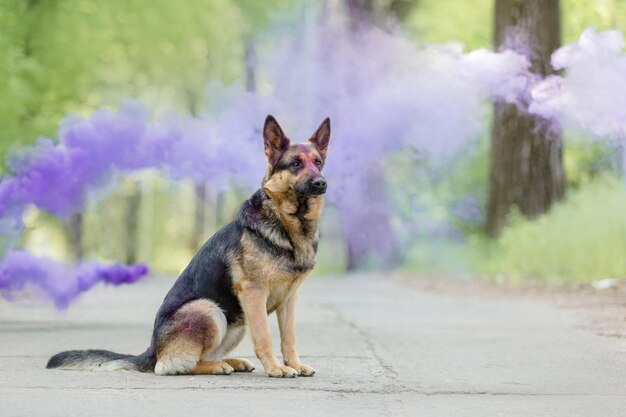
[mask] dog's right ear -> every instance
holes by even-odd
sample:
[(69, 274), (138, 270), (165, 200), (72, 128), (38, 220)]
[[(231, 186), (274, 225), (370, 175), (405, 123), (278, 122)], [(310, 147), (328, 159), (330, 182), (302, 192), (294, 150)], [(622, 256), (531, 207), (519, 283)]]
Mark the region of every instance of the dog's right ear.
[(277, 162), (283, 152), (289, 147), (290, 143), (289, 139), (285, 135), (279, 124), (272, 115), (268, 115), (266, 118), (263, 130), (264, 145), (265, 151), (269, 164), (272, 166)]

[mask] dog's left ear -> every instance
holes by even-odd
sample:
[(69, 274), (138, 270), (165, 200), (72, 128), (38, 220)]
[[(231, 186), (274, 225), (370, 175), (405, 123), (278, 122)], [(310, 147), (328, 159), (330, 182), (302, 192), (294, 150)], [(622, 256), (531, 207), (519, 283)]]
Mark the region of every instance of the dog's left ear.
[(321, 156), (325, 161), (327, 152), (330, 136), (331, 131), (330, 118), (326, 117), (317, 130), (309, 140), (318, 150)]

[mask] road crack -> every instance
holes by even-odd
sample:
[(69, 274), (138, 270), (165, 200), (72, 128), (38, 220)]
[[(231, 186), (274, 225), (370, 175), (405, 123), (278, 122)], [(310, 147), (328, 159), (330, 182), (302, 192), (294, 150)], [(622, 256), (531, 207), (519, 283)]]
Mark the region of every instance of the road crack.
[(386, 390), (396, 392), (398, 385), (398, 374), (391, 365), (386, 362), (377, 352), (373, 341), (368, 333), (354, 322), (345, 317), (337, 308), (329, 304), (319, 304), (328, 310), (334, 315), (336, 320), (349, 328), (363, 339), (365, 346), (365, 351), (375, 362), (376, 366), (370, 369), (372, 375), (382, 383)]

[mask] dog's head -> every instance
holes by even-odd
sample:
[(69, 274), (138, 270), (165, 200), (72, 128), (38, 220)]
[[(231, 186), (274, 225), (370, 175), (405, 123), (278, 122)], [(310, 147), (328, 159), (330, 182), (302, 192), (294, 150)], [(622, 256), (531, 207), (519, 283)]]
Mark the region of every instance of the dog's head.
[(303, 143), (294, 144), (287, 138), (282, 129), (274, 117), (270, 115), (266, 117), (263, 133), (265, 152), (268, 163), (268, 170), (263, 185), (264, 189), (274, 195), (280, 195), (284, 198), (294, 197), (298, 199), (313, 197), (325, 194), (327, 187), (326, 179), (322, 176), (322, 171), (326, 158), (330, 135), (330, 119), (326, 118), (309, 140)]

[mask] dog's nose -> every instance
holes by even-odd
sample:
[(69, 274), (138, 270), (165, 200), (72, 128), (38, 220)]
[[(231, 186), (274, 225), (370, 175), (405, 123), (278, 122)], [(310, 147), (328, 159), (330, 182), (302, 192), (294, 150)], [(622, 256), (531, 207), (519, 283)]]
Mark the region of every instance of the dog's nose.
[(316, 178), (312, 183), (313, 188), (319, 191), (325, 191), (327, 186), (325, 179), (321, 178)]

